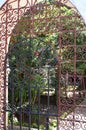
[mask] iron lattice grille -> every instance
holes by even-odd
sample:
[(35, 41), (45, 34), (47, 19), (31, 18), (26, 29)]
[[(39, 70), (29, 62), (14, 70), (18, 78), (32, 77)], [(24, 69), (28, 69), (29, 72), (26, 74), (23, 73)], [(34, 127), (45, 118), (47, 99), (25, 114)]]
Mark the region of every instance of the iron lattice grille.
[[(12, 31), (12, 34), (9, 46), (9, 53), (5, 56), (9, 58), (9, 62), (10, 70), (8, 88), (9, 92), (9, 108), (7, 103), (6, 113), (10, 113), (8, 118), (9, 122), (8, 128), (12, 130), (13, 129), (24, 129), (24, 126), (28, 126), (25, 129), (31, 129), (31, 127), (35, 127), (38, 129), (52, 129), (64, 130), (68, 129), (72, 130), (76, 130), (80, 128), (85, 129), (86, 121), (82, 115), (85, 111), (86, 107), (85, 100), (84, 102), (86, 89), (85, 87), (86, 83), (85, 81), (86, 77), (86, 33), (86, 28), (78, 13), (66, 2), (62, 1), (57, 1), (51, 0), (53, 1), (44, 1), (36, 3), (37, 2), (32, 3), (28, 2), (25, 6), (20, 8), (20, 2), (16, 1), (17, 8), (14, 8), (12, 4), (16, 2), (10, 3), (8, 0), (5, 10), (7, 10), (7, 13), (3, 13), (2, 20), (3, 26), (5, 26), (6, 35), (5, 39), (7, 40)], [(45, 92), (47, 91), (46, 102), (43, 97), (43, 92)], [(51, 90), (54, 90), (54, 95), (52, 100), (50, 94)], [(15, 124), (14, 117), (18, 117), (18, 122)], [(6, 21), (6, 26), (4, 25), (4, 18)], [(0, 35), (4, 37), (4, 32)], [(20, 18), (21, 14), (25, 14)], [(35, 99), (34, 93), (37, 95)], [(54, 109), (54, 112), (50, 111)], [(15, 125), (19, 125), (16, 128)], [(33, 121), (36, 117), (35, 122)], [(14, 18), (12, 17), (16, 14)], [(19, 23), (16, 25), (17, 21)], [(6, 51), (7, 46), (5, 46)], [(54, 103), (52, 105), (49, 103)], [(13, 13), (9, 12), (12, 11)]]
[[(39, 128), (40, 130), (40, 125), (42, 125), (42, 121), (47, 129), (49, 129), (49, 117), (51, 116), (57, 117), (57, 110), (55, 107), (56, 112), (52, 112), (51, 114), (50, 104), (50, 100), (52, 100), (51, 98), (53, 98), (56, 96), (52, 96), (53, 94), (49, 92), (54, 91), (56, 91), (55, 90), (57, 86), (56, 81), (56, 70), (58, 70), (54, 67), (57, 65), (56, 59), (54, 59), (54, 53), (55, 53), (50, 44), (48, 45), (49, 44), (44, 41), (43, 42), (39, 36), (38, 39), (32, 38), (24, 39), (24, 42), (19, 40), (19, 43), (18, 40), (14, 47), (12, 53), (10, 53), (9, 63), (11, 70), (9, 77), (9, 102), (11, 105), (10, 107), (12, 116), (11, 114), (10, 121), (13, 128), (13, 122), (12, 117), (13, 119), (13, 113), (15, 116), (16, 114), (20, 123), (21, 121), (20, 127), (22, 128), (25, 122), (29, 128), (30, 129), (35, 123), (38, 130)], [(55, 104), (57, 103), (53, 100), (53, 103)], [(10, 97), (12, 97), (12, 100), (10, 100)], [(45, 37), (42, 38), (45, 39)], [(57, 123), (57, 118), (56, 121)], [(44, 119), (44, 123), (43, 121)]]

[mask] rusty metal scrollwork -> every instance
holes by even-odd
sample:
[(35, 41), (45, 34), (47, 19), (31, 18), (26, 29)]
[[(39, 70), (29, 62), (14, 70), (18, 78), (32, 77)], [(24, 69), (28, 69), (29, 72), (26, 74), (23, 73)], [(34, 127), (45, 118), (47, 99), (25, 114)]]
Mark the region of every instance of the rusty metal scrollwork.
[[(41, 46), (40, 43), (47, 41), (47, 45), (43, 47), (36, 47), (40, 50), (35, 50), (35, 52), (32, 52), (32, 57), (28, 55), (29, 59), (35, 57), (35, 61), (39, 56), (38, 63), (35, 67), (40, 67), (38, 66), (46, 63), (42, 59), (42, 63), (40, 63), (41, 59), (45, 56), (47, 57), (45, 50), (48, 52), (53, 53), (55, 52), (55, 56), (51, 60), (47, 59), (47, 69), (48, 73), (44, 72), (45, 78), (47, 74), (49, 79), (50, 76), (49, 73), (53, 73), (52, 70), (49, 72), (50, 69), (54, 67), (55, 75), (58, 81), (57, 87), (55, 91), (57, 92), (55, 96), (57, 96), (56, 101), (57, 106), (57, 110), (54, 117), (56, 117), (57, 125), (58, 130), (76, 130), (82, 128), (82, 130), (86, 130), (86, 117), (83, 116), (86, 109), (86, 102), (84, 102), (86, 94), (86, 57), (86, 28), (79, 14), (73, 6), (68, 5), (69, 0), (50, 0), (52, 1), (46, 0), (41, 1), (39, 0), (8, 0), (5, 4), (0, 11), (0, 96), (0, 124), (0, 129), (5, 130), (6, 122), (6, 113), (10, 110), (10, 106), (14, 115), (17, 108), (16, 104), (12, 108), (6, 100), (7, 96), (7, 92), (6, 90), (8, 86), (7, 75), (7, 62), (9, 47), (9, 41), (14, 42), (12, 40), (12, 36), (17, 36), (17, 34), (22, 36), (27, 34), (32, 38), (27, 41), (31, 41), (36, 44)], [(40, 106), (40, 90), (38, 90), (38, 94), (39, 98), (37, 101), (39, 103), (38, 108), (40, 109), (35, 110), (31, 108), (25, 108), (25, 112), (38, 115), (38, 119), (40, 115), (41, 115), (46, 117), (46, 121), (45, 126), (47, 130), (49, 129), (50, 122), (49, 118), (54, 115), (51, 113), (49, 104), (50, 98), (48, 89), (48, 107), (44, 106), (45, 110), (41, 113)], [(31, 74), (40, 72), (40, 75), (42, 75), (43, 68), (41, 69), (35, 68), (33, 72), (34, 64), (31, 69), (32, 69)], [(25, 70), (23, 72), (16, 76), (19, 76), (24, 78), (28, 77), (29, 71)], [(18, 114), (22, 113), (23, 108), (18, 108)], [(33, 79), (32, 74), (29, 79), (32, 83)], [(20, 24), (24, 25), (24, 30), (22, 27), (18, 28)], [(40, 121), (39, 120), (38, 125), (39, 123), (38, 130), (40, 125)], [(41, 37), (45, 37), (42, 41)], [(10, 91), (13, 92), (14, 87)], [(48, 84), (49, 83), (52, 82), (48, 80)], [(10, 48), (13, 49), (14, 45)], [(31, 89), (28, 93), (30, 94)], [(83, 72), (83, 67), (85, 69)], [(51, 65), (51, 68), (48, 66)], [(30, 123), (30, 114), (29, 119)], [(22, 128), (22, 121), (21, 126)], [(21, 19), (24, 18), (24, 20)], [(51, 46), (52, 43), (52, 48)], [(23, 65), (24, 67), (24, 62)], [(22, 69), (23, 71), (23, 66)], [(12, 126), (12, 121), (11, 124)]]

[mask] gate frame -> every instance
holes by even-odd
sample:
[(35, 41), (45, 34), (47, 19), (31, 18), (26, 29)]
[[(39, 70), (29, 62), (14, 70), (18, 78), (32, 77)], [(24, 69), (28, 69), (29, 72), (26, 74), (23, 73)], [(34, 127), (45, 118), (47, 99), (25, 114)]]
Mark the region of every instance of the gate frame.
[[(0, 32), (1, 30), (0, 37), (0, 130), (5, 130), (6, 128), (6, 116), (3, 109), (4, 107), (4, 103), (5, 105), (8, 101), (7, 86), (8, 82), (6, 78), (8, 76), (6, 76), (9, 70), (7, 70), (7, 66), (8, 68), (6, 61), (6, 55), (8, 52), (9, 40), (10, 42), (11, 35), (14, 28), (18, 22), (19, 20), (22, 16), (29, 8), (31, 6), (35, 6), (35, 5), (37, 2), (37, 0), (23, 0), (24, 1), (20, 0), (7, 0), (3, 6), (1, 7), (0, 12)], [(60, 1), (65, 1), (65, 0), (59, 0)], [(67, 3), (67, 1), (68, 1), (70, 0), (66, 0)], [(39, 1), (41, 0), (38, 0)]]

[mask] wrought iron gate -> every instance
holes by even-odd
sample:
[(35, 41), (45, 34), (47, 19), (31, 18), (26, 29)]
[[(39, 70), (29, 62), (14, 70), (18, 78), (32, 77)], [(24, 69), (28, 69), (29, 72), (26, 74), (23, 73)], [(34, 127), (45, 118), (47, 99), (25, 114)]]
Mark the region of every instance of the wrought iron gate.
[[(3, 42), (5, 39), (5, 44), (4, 48), (5, 52), (5, 60), (2, 60), (6, 69), (4, 69), (4, 82), (6, 86), (4, 89), (4, 94), (6, 91), (6, 95), (4, 98), (4, 102), (5, 104), (4, 109), (6, 120), (6, 126), (2, 126), (7, 130), (34, 130), (34, 128), (38, 130), (84, 130), (86, 129), (86, 114), (85, 116), (86, 108), (86, 103), (85, 98), (86, 94), (86, 27), (83, 22), (79, 14), (73, 6), (69, 1), (59, 0), (48, 0), (28, 1), (25, 3), (16, 0), (12, 2), (8, 0), (4, 8), (2, 8), (2, 18), (1, 19), (3, 27), (0, 27), (6, 31), (1, 34)], [(10, 42), (9, 41), (9, 37), (11, 37)], [(8, 41), (10, 46), (8, 48)], [(7, 73), (9, 69), (9, 74)]]

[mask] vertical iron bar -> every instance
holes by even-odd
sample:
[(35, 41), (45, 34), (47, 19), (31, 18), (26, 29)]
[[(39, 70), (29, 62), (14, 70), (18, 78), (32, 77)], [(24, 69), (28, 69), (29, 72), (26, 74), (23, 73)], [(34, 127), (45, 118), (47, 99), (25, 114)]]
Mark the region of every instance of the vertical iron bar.
[[(60, 124), (61, 120), (60, 118), (61, 106), (60, 96), (61, 92), (60, 91), (61, 87), (61, 83), (60, 85), (61, 81), (61, 56), (62, 42), (61, 35), (63, 34), (59, 33), (59, 42), (58, 40), (59, 44), (60, 53), (59, 51), (60, 55), (59, 53), (57, 57), (58, 57), (58, 87), (57, 92), (58, 90), (57, 94), (58, 92), (58, 97), (57, 101), (58, 107), (57, 111), (58, 113), (58, 122), (57, 120), (58, 124), (57, 129), (60, 130), (60, 126), (61, 122)], [(58, 29), (61, 30), (62, 27), (61, 22), (61, 18), (59, 18), (59, 25)], [(60, 9), (59, 15), (62, 15), (60, 14), (62, 13)]]
[[(29, 110), (28, 112), (29, 116), (29, 120), (28, 118), (29, 123), (28, 126), (29, 124), (28, 129), (29, 130), (31, 129), (31, 111), (32, 107), (31, 98), (31, 83), (30, 79), (31, 73), (31, 67), (29, 66), (28, 70), (29, 68), (29, 77), (28, 84), (29, 82), (28, 91), (28, 95), (29, 93), (28, 97), (29, 105)], [(32, 41), (30, 36), (29, 45), (29, 59), (30, 63), (32, 59), (31, 56), (31, 45)]]
[(47, 112), (46, 123), (46, 130), (49, 130), (49, 117)]
[(29, 94), (28, 97), (29, 104), (29, 108), (28, 111), (29, 109), (28, 114), (29, 115), (28, 122), (29, 122), (28, 126), (28, 130), (30, 130), (31, 126), (31, 90), (30, 85), (29, 83), (28, 94)]
[[(58, 87), (57, 91), (58, 95), (57, 102), (58, 106), (57, 110), (58, 114), (57, 124), (58, 122), (57, 129), (60, 130), (60, 121), (61, 123), (60, 114), (61, 108), (60, 104), (61, 106), (60, 95), (60, 91), (61, 83), (60, 85), (61, 79), (61, 54), (58, 54), (57, 59), (58, 57), (58, 76), (57, 74), (58, 78)], [(61, 31), (60, 33), (57, 34), (59, 34), (58, 37), (59, 49), (63, 49), (61, 48), (62, 46), (61, 35)], [(62, 27), (61, 23), (61, 19), (59, 16), (59, 23), (58, 30), (60, 31)], [(60, 9), (59, 7), (59, 15), (60, 17), (62, 12), (61, 11), (61, 8), (59, 4)]]
[(40, 130), (40, 88), (38, 86), (38, 130)]
[(75, 100), (76, 96), (75, 93), (76, 79), (76, 73), (77, 75), (76, 70), (76, 59), (77, 61), (76, 56), (76, 52), (77, 54), (76, 49), (76, 17), (75, 15), (74, 24), (75, 25), (74, 28), (75, 26), (74, 31), (74, 83), (73, 96), (74, 107), (73, 110), (73, 130), (75, 129), (75, 107), (76, 103), (75, 105)]
[(20, 130), (22, 130), (22, 97), (23, 99), (22, 94), (22, 82), (21, 80), (20, 87), (20, 113), (19, 111), (20, 115)]
[[(14, 111), (13, 113), (14, 107), (13, 108), (14, 102), (14, 85), (12, 85), (13, 81), (14, 83), (14, 79), (15, 78), (11, 77), (11, 88), (12, 94), (11, 92), (12, 96), (11, 100), (12, 98), (11, 103), (12, 110), (11, 115), (11, 129), (13, 130), (13, 124), (14, 126), (13, 121), (13, 115)], [(13, 72), (12, 71), (12, 73), (13, 73)]]
[[(58, 113), (59, 115), (58, 111), (59, 113), (58, 109), (59, 105), (58, 104), (58, 99), (59, 95), (58, 97), (58, 92), (59, 88), (58, 90), (59, 86), (58, 88), (59, 84), (58, 86), (59, 80), (58, 82), (59, 78), (59, 73), (58, 75), (59, 71), (58, 73), (58, 67), (57, 67), (56, 71), (57, 71), (55, 75), (56, 79), (57, 79), (56, 84), (55, 92), (56, 100), (57, 113), (56, 120), (57, 118), (57, 130), (58, 128)], [(56, 65), (58, 66), (58, 64)], [(57, 90), (56, 91), (56, 89), (57, 89)]]
[(49, 106), (50, 102), (49, 91), (49, 87), (50, 87), (49, 83), (49, 79), (50, 75), (49, 77), (50, 72), (49, 74), (50, 69), (48, 65), (47, 69), (48, 69), (47, 75), (48, 83), (47, 82), (48, 86), (48, 91), (47, 104), (47, 111), (46, 124), (46, 130), (49, 130)]
[[(23, 101), (22, 97), (23, 99), (22, 94), (23, 84), (22, 83), (22, 79), (20, 79), (19, 86), (19, 106), (20, 104), (19, 108), (20, 107), (19, 111), (20, 117), (20, 130), (22, 130), (22, 99)], [(22, 65), (21, 67), (22, 63), (22, 59), (19, 59), (20, 64), (19, 68), (20, 72), (21, 73), (22, 68), (21, 70)]]
[[(41, 87), (40, 89), (40, 83), (38, 86), (38, 130), (40, 130), (40, 91)], [(39, 68), (38, 67), (38, 69), (39, 69)]]
[(50, 86), (49, 82), (50, 74), (49, 70), (50, 72), (50, 68), (48, 66), (48, 74), (47, 72), (48, 76), (48, 102), (47, 106), (48, 104), (48, 108), (49, 110), (50, 101), (49, 92)]
[(57, 102), (58, 106), (57, 113), (58, 111), (58, 124), (57, 129), (60, 130), (60, 118), (59, 120), (60, 116), (60, 108), (61, 110), (60, 105), (61, 105), (60, 100), (60, 87), (61, 75), (61, 61), (59, 59), (58, 68), (59, 72), (58, 73), (58, 87), (57, 92), (58, 90), (58, 98)]

